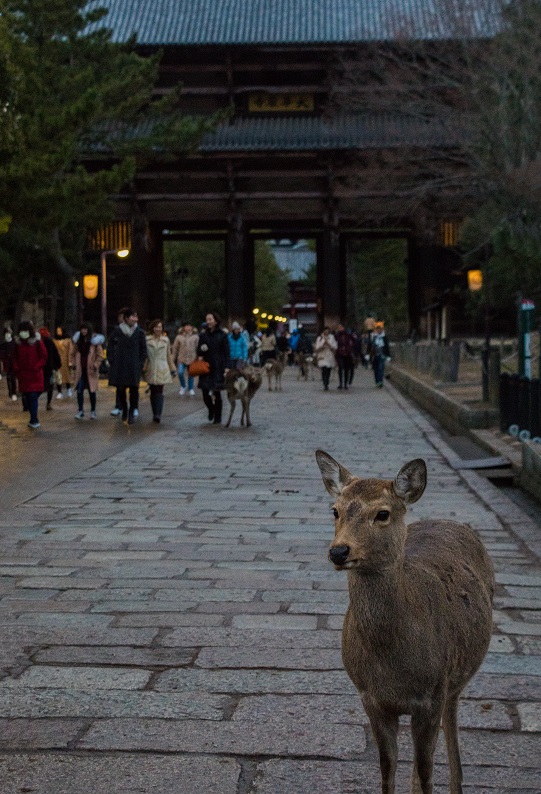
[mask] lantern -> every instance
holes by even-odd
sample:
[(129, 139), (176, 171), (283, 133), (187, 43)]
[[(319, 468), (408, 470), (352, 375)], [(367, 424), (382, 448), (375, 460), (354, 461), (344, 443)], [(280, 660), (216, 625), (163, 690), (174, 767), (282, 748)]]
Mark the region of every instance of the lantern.
[(98, 276), (89, 274), (83, 277), (83, 291), (85, 299), (95, 299), (98, 295)]
[(483, 285), (483, 275), (481, 270), (467, 270), (468, 284), (468, 289), (471, 291), (477, 291), (481, 289)]

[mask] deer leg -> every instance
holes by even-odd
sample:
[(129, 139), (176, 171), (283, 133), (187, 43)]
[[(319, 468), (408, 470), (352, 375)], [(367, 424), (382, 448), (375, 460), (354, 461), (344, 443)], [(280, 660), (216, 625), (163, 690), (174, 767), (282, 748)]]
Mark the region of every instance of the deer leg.
[(246, 415), (246, 426), (249, 427), (251, 426), (250, 413), (250, 399), (246, 399), (246, 407), (245, 411)]
[(272, 391), (272, 377), (270, 373), (268, 373), (268, 390), (271, 391)]
[(241, 426), (244, 426), (244, 421), (246, 413), (246, 403), (245, 398), (241, 399), (242, 410), (241, 419)]
[(230, 405), (231, 406), (230, 411), (229, 417), (225, 426), (227, 429), (230, 425), (233, 414), (235, 410), (235, 403), (236, 403), (235, 399), (229, 399)]
[(382, 785), (382, 794), (394, 794), (398, 754), (397, 745), (397, 738), (399, 722), (397, 715), (384, 713), (363, 703), (370, 721), (371, 727), (378, 747)]
[(443, 727), (447, 747), (450, 775), (450, 794), (462, 794), (462, 772), (458, 734), (458, 702), (460, 693), (448, 695), (445, 702), (443, 713)]
[(411, 726), (414, 749), (414, 765), (411, 790), (413, 794), (433, 794), (433, 768), (434, 754), (438, 737), (442, 708), (442, 702), (431, 703), (431, 708), (418, 709), (412, 713)]

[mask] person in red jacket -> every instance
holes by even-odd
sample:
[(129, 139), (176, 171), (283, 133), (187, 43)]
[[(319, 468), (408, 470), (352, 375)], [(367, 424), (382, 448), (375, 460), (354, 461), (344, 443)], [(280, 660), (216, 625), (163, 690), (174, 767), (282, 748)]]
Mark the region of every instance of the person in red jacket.
[(23, 409), (30, 412), (29, 428), (36, 429), (40, 427), (38, 416), (38, 402), (40, 394), (44, 391), (44, 368), (48, 359), (47, 351), (43, 342), (30, 321), (22, 321), (19, 326), (13, 363), (23, 401)]

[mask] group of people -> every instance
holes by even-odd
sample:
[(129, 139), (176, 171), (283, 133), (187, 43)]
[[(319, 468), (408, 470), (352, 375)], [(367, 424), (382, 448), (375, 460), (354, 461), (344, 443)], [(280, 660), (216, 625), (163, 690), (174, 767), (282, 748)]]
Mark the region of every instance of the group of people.
[(321, 370), (323, 386), (325, 390), (329, 390), (330, 376), (333, 368), (337, 366), (339, 384), (337, 389), (348, 389), (352, 383), (356, 363), (359, 359), (364, 366), (372, 365), (376, 387), (382, 388), (384, 379), (385, 363), (390, 361), (390, 348), (383, 321), (376, 321), (370, 316), (365, 322), (363, 334), (359, 337), (339, 323), (334, 335), (328, 326), (324, 327), (321, 334), (317, 337), (314, 348), (317, 365)]
[(263, 367), (266, 361), (280, 355), (292, 365), (300, 354), (313, 355), (322, 375), (323, 389), (328, 390), (332, 368), (338, 368), (339, 390), (351, 387), (356, 362), (360, 359), (366, 367), (371, 362), (377, 387), (383, 386), (385, 362), (389, 359), (389, 346), (383, 322), (367, 318), (363, 334), (359, 337), (340, 324), (333, 334), (328, 326), (324, 328), (313, 345), (303, 328), (278, 333), (272, 325), (263, 332), (241, 327), (238, 322), (233, 322), (230, 331), (222, 328), (219, 314), (209, 311), (199, 331), (189, 322), (182, 322), (172, 346), (160, 318), (149, 322), (146, 333), (139, 325), (137, 312), (129, 306), (119, 311), (118, 323), (109, 336), (105, 352), (105, 336), (94, 332), (90, 323), (82, 322), (74, 335), (70, 337), (59, 326), (52, 337), (46, 326), (36, 330), (31, 321), (21, 321), (16, 335), (6, 326), (0, 346), (0, 376), (6, 377), (9, 399), (16, 400), (22, 396), (23, 409), (30, 414), (28, 426), (32, 429), (39, 428), (38, 407), (40, 394), (46, 394), (46, 409), (51, 410), (55, 387), (57, 400), (71, 395), (74, 387), (77, 398), (77, 421), (85, 418), (85, 392), (89, 393), (90, 419), (97, 419), (96, 406), (100, 371), (108, 374), (109, 385), (116, 388), (115, 408), (110, 413), (133, 425), (139, 413), (139, 387), (142, 379), (147, 383), (154, 423), (160, 423), (164, 405), (164, 387), (178, 377), (180, 386), (179, 395), (195, 396), (194, 375), (189, 367), (196, 361), (205, 361), (205, 369), (198, 382), (210, 421), (219, 425), (222, 420), (222, 393), (226, 373), (233, 368), (242, 369), (247, 363)]

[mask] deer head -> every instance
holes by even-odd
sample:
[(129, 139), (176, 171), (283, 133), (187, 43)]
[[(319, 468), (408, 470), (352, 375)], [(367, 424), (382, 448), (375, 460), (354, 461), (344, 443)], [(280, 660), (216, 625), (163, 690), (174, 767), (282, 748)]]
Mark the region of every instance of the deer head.
[(415, 459), (401, 468), (394, 480), (362, 479), (356, 477), (324, 451), (318, 450), (315, 454), (325, 487), (334, 500), (332, 508), (335, 521), (335, 535), (329, 551), (329, 558), (337, 569), (352, 569), (377, 570), (393, 564), (402, 557), (407, 530), (405, 523), (406, 505), (417, 501), (424, 491), (426, 484), (426, 465), (422, 459)]

